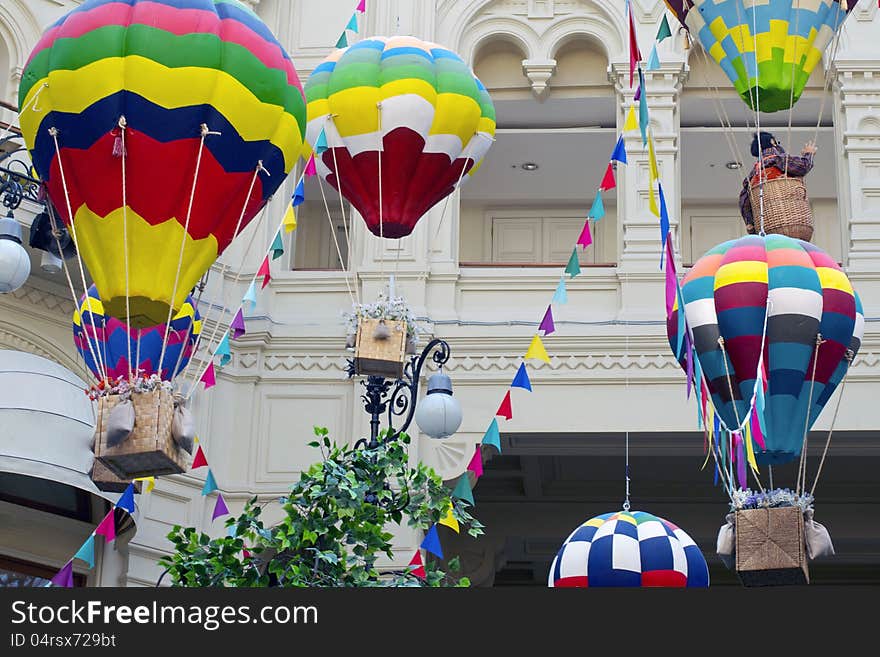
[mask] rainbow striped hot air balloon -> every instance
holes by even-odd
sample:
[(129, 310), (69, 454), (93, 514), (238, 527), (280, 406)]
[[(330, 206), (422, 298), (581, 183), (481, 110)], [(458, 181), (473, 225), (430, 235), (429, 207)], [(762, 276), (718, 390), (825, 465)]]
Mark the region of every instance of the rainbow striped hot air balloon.
[[(170, 381), (187, 366), (203, 325), (194, 300), (189, 296), (170, 323), (139, 329), (128, 327), (121, 320), (105, 314), (96, 286), (92, 285), (88, 292), (88, 299), (84, 294), (73, 316), (74, 344), (90, 370), (98, 381), (104, 380), (101, 366), (106, 367), (107, 377), (111, 382), (119, 377), (127, 378), (130, 372), (146, 376), (157, 374), (164, 380)], [(163, 356), (163, 344), (167, 328), (168, 337)]]
[(858, 0), (666, 0), (666, 4), (701, 45), (720, 65), (745, 103), (754, 109), (771, 112), (789, 108), (798, 100), (813, 70), (821, 59), (822, 54)]
[[(764, 446), (755, 445), (758, 464), (788, 463), (800, 455), (805, 430), (812, 426), (846, 373), (851, 359), (860, 347), (864, 326), (862, 306), (846, 275), (829, 255), (810, 243), (775, 234), (764, 236), (748, 236), (718, 245), (700, 258), (683, 280), (681, 287), (686, 325), (716, 411), (728, 428), (735, 431), (756, 409), (751, 405), (759, 375)], [(676, 303), (668, 322), (669, 339), (673, 352), (677, 352), (680, 309)], [(763, 368), (759, 368), (763, 343)], [(686, 356), (678, 354), (684, 368)]]
[(410, 234), (420, 218), (476, 169), (493, 142), (496, 116), (489, 94), (468, 66), (454, 53), (438, 45), (407, 36), (369, 38), (333, 54), (315, 69), (305, 86), (308, 109), (307, 141), (314, 149), (323, 130), (329, 148), (316, 158), (318, 173), (345, 196), (361, 214), (372, 234), (396, 239)]
[(305, 124), (305, 101), (293, 63), (265, 24), (251, 11), (236, 0), (87, 0), (52, 25), (36, 46), (25, 67), (20, 87), (21, 127), (35, 167), (54, 204), (71, 230), (108, 314), (125, 320), (128, 296), (131, 326), (151, 326), (167, 322), (170, 306), (178, 310), (197, 281), (277, 189), (299, 156)]

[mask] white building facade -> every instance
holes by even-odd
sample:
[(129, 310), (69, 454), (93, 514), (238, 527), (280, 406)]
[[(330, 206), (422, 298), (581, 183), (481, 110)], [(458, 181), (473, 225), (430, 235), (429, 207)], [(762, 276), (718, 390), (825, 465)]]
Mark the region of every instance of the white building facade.
[[(317, 183), (310, 180), (297, 228), (255, 309), (246, 315), (248, 334), (233, 344), (233, 361), (218, 373), (218, 386), (195, 396), (201, 440), (223, 494), (233, 513), (250, 497), (277, 498), (319, 454), (308, 446), (314, 425), (324, 426), (339, 441), (353, 441), (369, 432), (359, 381), (346, 378), (342, 312), (351, 309), (351, 290), (372, 301), (394, 273), (395, 290), (406, 297), (428, 334), (448, 340), (453, 352), (447, 369), (465, 413), (460, 432), (441, 442), (414, 434), (413, 453), (450, 481), (462, 474), (514, 375), (559, 281), (633, 100), (624, 0), (368, 0), (360, 35), (410, 34), (445, 45), (469, 62), (493, 96), (498, 116), (497, 140), (475, 180), (424, 216), (411, 236), (398, 241), (377, 239), (331, 193), (326, 212)], [(691, 532), (709, 558), (727, 505), (705, 471), (694, 403), (685, 399), (685, 379), (667, 344), (658, 221), (648, 208), (648, 155), (637, 132), (625, 134), (629, 163), (616, 169), (617, 188), (605, 194), (607, 215), (593, 226), (594, 243), (581, 256), (582, 274), (568, 282), (568, 304), (554, 309), (557, 331), (545, 340), (551, 363), (530, 363), (533, 391), (513, 390), (513, 420), (501, 423), (503, 452), (485, 464), (486, 472), (474, 490), (477, 517), (487, 525), (487, 535), (477, 541), (449, 536), (446, 552), (463, 554), (464, 569), (478, 585), (541, 584), (554, 552), (571, 530), (590, 515), (619, 509), (624, 493), (624, 447), (628, 433), (631, 450), (633, 506), (662, 515)], [(846, 23), (833, 59), (826, 54), (794, 111), (762, 116), (761, 121), (793, 152), (815, 137), (820, 151), (808, 184), (817, 226), (814, 241), (841, 262), (862, 298), (868, 323), (841, 402), (827, 472), (826, 507), (820, 485), (817, 518), (826, 522), (838, 545), (838, 570), (828, 570), (827, 581), (859, 576), (880, 564), (878, 531), (859, 522), (880, 492), (874, 467), (880, 462), (880, 422), (873, 413), (880, 367), (880, 201), (880, 20), (877, 3), (861, 0)], [(714, 244), (745, 234), (737, 203), (755, 119), (718, 68), (698, 47), (687, 48), (672, 14), (673, 36), (659, 45), (660, 69), (645, 73), (651, 124), (681, 272)], [(152, 494), (141, 496), (136, 530), (102, 555), (108, 571), (81, 571), (90, 585), (150, 586), (162, 572), (155, 562), (171, 547), (165, 536), (176, 523), (221, 533), (222, 522), (212, 523), (213, 498), (201, 497), (204, 470), (160, 480)], [(73, 304), (62, 277), (40, 273), (38, 255), (26, 286), (0, 298), (0, 348), (38, 354), (87, 379), (69, 331)], [(288, 50), (303, 81), (331, 50), (357, 3), (352, 0), (247, 0)], [(75, 5), (74, 0), (0, 0), (0, 98), (14, 106), (22, 67), (43, 28)], [(262, 257), (262, 245), (247, 252), (247, 242), (269, 245), (293, 188), (291, 179), (276, 196), (262, 222), (249, 228), (222, 258), (235, 266), (214, 271), (206, 296), (215, 307), (236, 305)], [(78, 520), (67, 543), (48, 549), (44, 535), (0, 531), (0, 556), (58, 568), (92, 529)], [(647, 56), (666, 8), (662, 0), (631, 0), (642, 53)], [(422, 539), (403, 529), (395, 537), (397, 561), (406, 563)], [(814, 429), (824, 438), (831, 425), (836, 394)], [(19, 519), (34, 509), (0, 499), (2, 512)], [(25, 202), (15, 215), (26, 228), (39, 206)], [(0, 120), (15, 123), (15, 112), (4, 108)]]

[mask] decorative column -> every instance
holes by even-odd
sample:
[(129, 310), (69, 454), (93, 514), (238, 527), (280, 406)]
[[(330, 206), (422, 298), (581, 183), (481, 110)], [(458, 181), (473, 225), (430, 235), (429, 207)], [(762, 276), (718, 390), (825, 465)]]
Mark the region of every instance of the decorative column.
[[(660, 219), (650, 211), (650, 175), (648, 146), (643, 145), (640, 131), (625, 133), (628, 164), (617, 169), (617, 201), (620, 235), (618, 264), (622, 293), (622, 313), (628, 316), (641, 313), (656, 316), (655, 308), (662, 280), (659, 270), (661, 255)], [(667, 205), (675, 252), (679, 252), (680, 179), (679, 142), (680, 128), (679, 97), (686, 75), (684, 63), (664, 63), (660, 70), (644, 72), (649, 114), (649, 129), (653, 135), (658, 171)], [(629, 67), (627, 63), (614, 63), (610, 77), (618, 93), (617, 132), (622, 132), (627, 113), (633, 104), (638, 83), (629, 86)], [(639, 103), (635, 102), (637, 114)]]

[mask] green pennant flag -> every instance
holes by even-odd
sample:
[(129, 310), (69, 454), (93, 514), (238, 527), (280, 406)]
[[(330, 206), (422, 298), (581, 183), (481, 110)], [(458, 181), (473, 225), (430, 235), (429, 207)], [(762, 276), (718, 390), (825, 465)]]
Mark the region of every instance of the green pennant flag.
[(577, 247), (575, 247), (572, 252), (572, 254), (565, 269), (565, 273), (569, 274), (573, 278), (580, 274), (581, 272), (577, 251)]
[(275, 235), (271, 248), (273, 260), (277, 259), (284, 254), (284, 247), (282, 239), (280, 229)]
[(475, 506), (475, 502), (467, 473), (465, 472), (459, 479), (452, 493), (453, 497), (467, 501), (473, 506)]
[(666, 15), (664, 14), (656, 39), (658, 43), (662, 42), (664, 39), (672, 36), (670, 27)]
[(344, 48), (348, 47), (348, 43), (345, 31), (344, 30), (340, 37), (335, 46), (337, 49)]

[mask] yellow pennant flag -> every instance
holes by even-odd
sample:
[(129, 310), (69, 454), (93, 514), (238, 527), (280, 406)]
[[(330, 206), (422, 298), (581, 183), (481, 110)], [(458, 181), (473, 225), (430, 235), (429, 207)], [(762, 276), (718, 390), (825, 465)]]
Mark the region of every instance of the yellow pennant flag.
[(293, 231), (297, 228), (297, 221), (292, 203), (290, 203), (284, 216), (283, 223), (284, 229), (287, 234)]
[(439, 524), (449, 527), (457, 533), (460, 533), (460, 527), (459, 523), (452, 513), (452, 507), (450, 506), (447, 510), (447, 514), (443, 518), (439, 520)]
[(536, 359), (541, 360), (549, 364), (550, 360), (547, 352), (539, 336), (536, 333), (524, 357), (526, 359)]
[(654, 181), (651, 181), (649, 188), (649, 209), (655, 216), (660, 217), (660, 212), (658, 207)]
[(652, 132), (649, 132), (648, 147), (649, 145), (649, 166), (650, 178), (652, 183), (659, 178), (659, 174), (656, 156), (653, 136)]
[(746, 422), (744, 436), (746, 444), (747, 461), (754, 472), (757, 474), (759, 473), (758, 467), (755, 456), (752, 442), (752, 438), (750, 426), (750, 422)]
[(149, 493), (154, 489), (155, 485), (155, 479), (154, 475), (149, 477), (139, 478), (134, 479), (134, 481), (143, 483), (143, 493)]
[(626, 132), (637, 130), (639, 129), (638, 121), (636, 115), (635, 109), (635, 105), (631, 105), (627, 114), (623, 130)]

